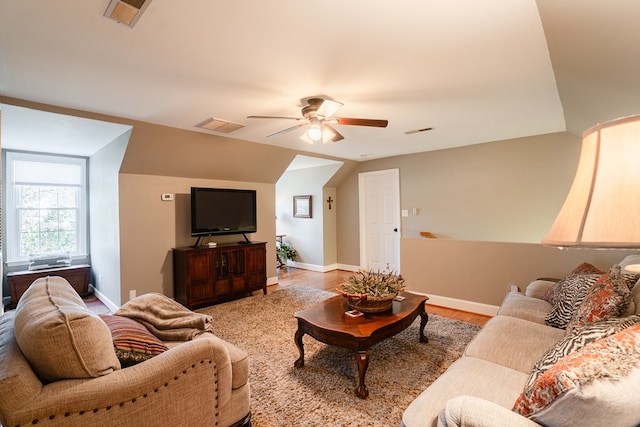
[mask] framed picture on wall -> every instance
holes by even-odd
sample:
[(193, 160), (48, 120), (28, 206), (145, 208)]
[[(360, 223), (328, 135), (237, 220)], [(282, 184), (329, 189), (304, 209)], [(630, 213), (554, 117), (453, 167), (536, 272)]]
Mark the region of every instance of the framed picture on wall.
[(305, 195), (301, 196), (293, 196), (293, 216), (301, 218), (312, 218), (311, 201), (312, 196), (310, 195)]

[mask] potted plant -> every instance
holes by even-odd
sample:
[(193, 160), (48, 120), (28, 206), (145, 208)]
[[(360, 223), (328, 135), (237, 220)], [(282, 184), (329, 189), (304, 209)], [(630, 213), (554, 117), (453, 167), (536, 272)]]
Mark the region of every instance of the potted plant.
[(288, 260), (292, 260), (293, 262), (297, 256), (297, 252), (292, 246), (288, 244), (283, 242), (284, 243), (281, 243), (277, 250), (278, 250), (278, 255), (281, 259)]
[(385, 271), (362, 270), (352, 275), (345, 277), (344, 281), (338, 289), (347, 300), (348, 305), (352, 308), (364, 312), (379, 312), (388, 310), (392, 307), (393, 299), (397, 296), (400, 291), (404, 290), (404, 278), (400, 275), (392, 271), (387, 267)]

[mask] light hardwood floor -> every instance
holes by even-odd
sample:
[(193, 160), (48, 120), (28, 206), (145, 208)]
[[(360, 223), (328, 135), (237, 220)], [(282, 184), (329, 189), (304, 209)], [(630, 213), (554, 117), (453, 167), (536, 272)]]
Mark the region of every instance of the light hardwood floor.
[[(342, 281), (345, 276), (351, 274), (350, 272), (341, 270), (336, 270), (324, 273), (290, 267), (278, 269), (278, 283), (274, 285), (268, 286), (268, 293), (292, 285), (302, 285), (315, 288), (334, 291)], [(483, 326), (490, 318), (489, 316), (466, 312), (427, 304), (427, 313), (434, 314)]]

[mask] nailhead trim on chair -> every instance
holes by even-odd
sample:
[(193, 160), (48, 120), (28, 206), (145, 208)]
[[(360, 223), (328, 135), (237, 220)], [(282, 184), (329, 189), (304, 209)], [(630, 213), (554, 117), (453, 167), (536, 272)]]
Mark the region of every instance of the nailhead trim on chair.
[[(137, 400), (137, 396), (128, 401), (124, 401), (117, 404), (121, 407), (124, 407), (125, 403), (129, 402), (134, 404)], [(215, 405), (216, 411), (216, 425), (218, 424), (217, 419), (219, 416), (219, 412), (217, 411), (218, 403), (217, 392)], [(211, 359), (204, 359), (199, 362), (201, 365), (206, 363), (211, 364), (215, 362)], [(218, 392), (217, 381), (217, 366), (215, 369), (216, 376), (215, 387), (215, 391)], [(52, 414), (48, 416), (49, 421), (55, 419), (56, 415), (57, 414)], [(32, 425), (35, 425), (39, 423), (39, 419), (33, 419), (31, 422)], [(113, 405), (110, 405), (102, 408), (108, 411), (112, 409)], [(64, 412), (64, 417), (69, 417), (73, 412)], [(77, 412), (80, 415), (84, 415), (87, 411), (85, 410), (81, 410)], [(95, 408), (90, 412), (95, 413), (99, 412), (100, 408)], [(181, 374), (186, 375), (189, 368), (182, 370)], [(180, 374), (173, 377), (174, 381), (178, 381)], [(159, 390), (158, 386), (152, 390), (156, 394)], [(190, 366), (190, 369), (194, 369), (197, 367), (195, 363)], [(148, 393), (145, 393), (141, 396), (144, 398), (148, 398)], [(162, 385), (165, 387), (168, 387), (170, 383), (166, 382)], [(19, 424), (14, 427), (21, 427)]]

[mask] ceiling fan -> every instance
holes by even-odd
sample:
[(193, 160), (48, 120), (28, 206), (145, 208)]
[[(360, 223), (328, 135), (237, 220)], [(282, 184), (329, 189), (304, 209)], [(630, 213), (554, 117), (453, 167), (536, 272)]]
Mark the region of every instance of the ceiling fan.
[(267, 136), (272, 137), (284, 134), (308, 125), (308, 129), (302, 134), (301, 139), (311, 144), (320, 141), (324, 143), (330, 142), (336, 142), (345, 138), (331, 125), (349, 125), (379, 127), (385, 127), (389, 124), (387, 120), (333, 117), (333, 115), (341, 108), (343, 104), (339, 102), (318, 97), (311, 97), (305, 100), (307, 105), (302, 107), (301, 111), (302, 117), (262, 116), (257, 115), (247, 116), (249, 118), (286, 119), (301, 121), (303, 122)]

